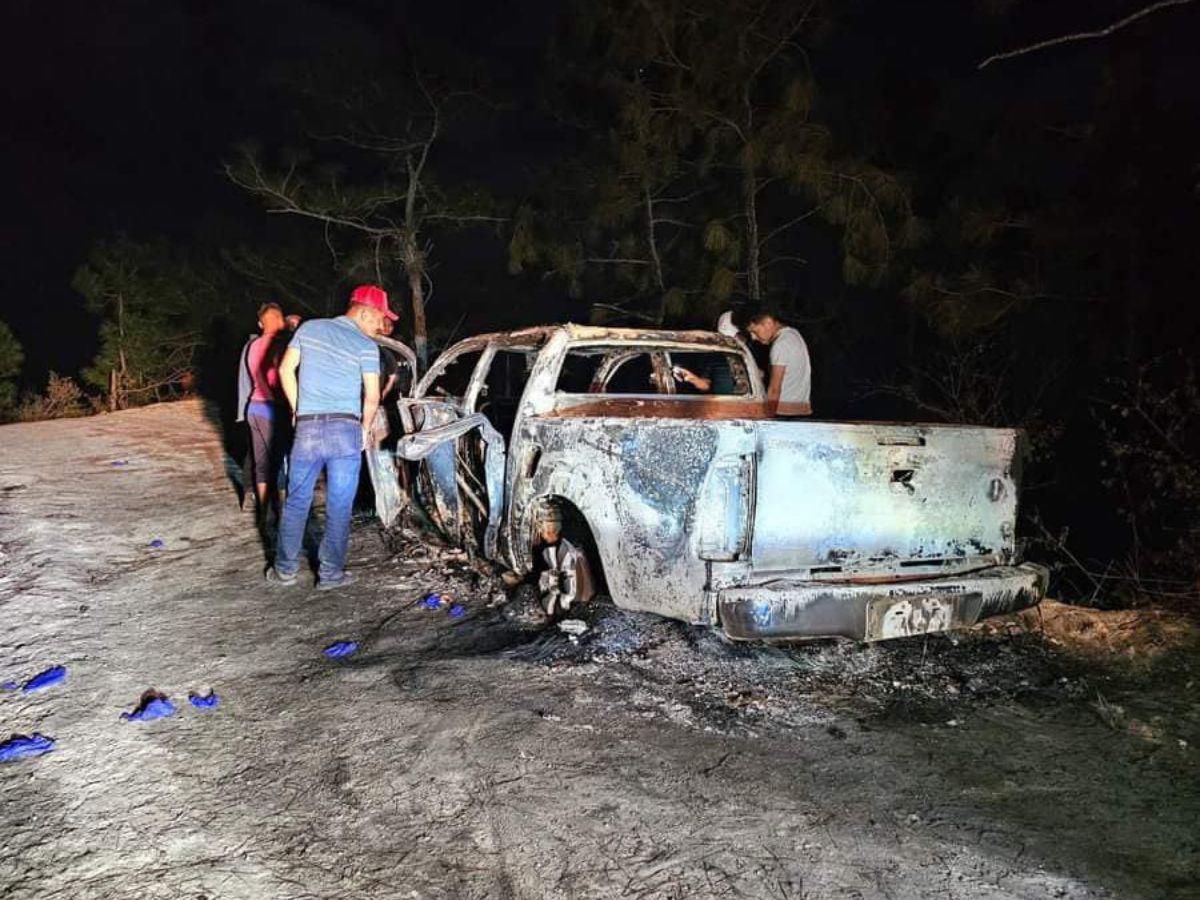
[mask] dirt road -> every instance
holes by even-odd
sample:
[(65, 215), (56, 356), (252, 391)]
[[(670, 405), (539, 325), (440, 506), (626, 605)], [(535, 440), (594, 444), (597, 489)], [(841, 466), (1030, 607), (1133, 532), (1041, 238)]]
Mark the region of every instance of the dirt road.
[[(20, 681), (54, 664), (68, 666), (67, 682), (36, 693), (0, 692), (0, 736), (38, 731), (57, 739), (53, 753), (0, 765), (0, 896), (8, 898), (790, 898), (1200, 897), (1197, 684), (1187, 658), (1168, 657), (1141, 673), (1079, 661), (1034, 637), (991, 633), (872, 647), (826, 644), (790, 649), (728, 646), (702, 630), (597, 609), (584, 637), (516, 631), (501, 619), (490, 583), (429, 545), (388, 546), (370, 519), (357, 525), (351, 552), (360, 585), (327, 594), (262, 585), (263, 552), (252, 523), (237, 510), (218, 433), (195, 401), (107, 416), (0, 428), (0, 681)], [(119, 720), (152, 687), (180, 706), (176, 716), (145, 724)], [(460, 621), (416, 603), (430, 588), (447, 588), (470, 609)], [(327, 660), (321, 649), (336, 640), (358, 640), (362, 649), (344, 661)], [(211, 712), (191, 708), (186, 694), (213, 688), (222, 700)]]

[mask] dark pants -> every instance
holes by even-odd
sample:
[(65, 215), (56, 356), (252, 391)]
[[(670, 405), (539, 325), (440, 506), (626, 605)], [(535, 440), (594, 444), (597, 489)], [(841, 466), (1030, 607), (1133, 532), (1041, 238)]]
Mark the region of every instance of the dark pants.
[(246, 419), (250, 435), (251, 447), (252, 470), (254, 483), (274, 486), (277, 482), (283, 459), (287, 452), (290, 429), (283, 411), (271, 417), (249, 414)]
[(319, 564), (318, 579), (324, 582), (337, 582), (343, 578), (349, 535), (351, 514), (362, 460), (362, 425), (357, 419), (319, 419), (298, 422), (290, 457), (288, 491), (279, 526), (275, 564), (276, 571), (284, 575), (295, 574), (299, 567), (299, 557), (316, 481), (322, 469), (326, 470), (326, 517), (324, 534), (318, 552)]

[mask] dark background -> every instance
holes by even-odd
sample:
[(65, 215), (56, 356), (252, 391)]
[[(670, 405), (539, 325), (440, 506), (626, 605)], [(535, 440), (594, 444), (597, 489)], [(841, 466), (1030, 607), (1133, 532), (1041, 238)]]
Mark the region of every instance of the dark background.
[[(40, 385), (48, 368), (73, 373), (94, 353), (94, 331), (68, 281), (92, 242), (116, 232), (184, 240), (235, 221), (250, 230), (269, 227), (261, 207), (225, 180), (220, 166), (240, 139), (284, 141), (296, 126), (288, 98), (272, 85), (273, 74), (316, 58), (339, 31), (373, 33), (380, 41), (435, 40), (487, 61), (496, 94), (513, 103), (506, 117), (458, 150), (463, 172), (507, 189), (572, 146), (539, 106), (548, 45), (567, 7), (552, 0), (502, 4), (450, 0), (433, 4), (374, 2), (131, 2), (46, 4), (20, 0), (7, 6), (4, 80), (6, 135), (2, 159), (10, 194), (4, 205), (1, 316), (13, 327), (26, 350), (25, 383)], [(1013, 4), (1004, 16), (981, 15), (976, 3), (845, 3), (812, 65), (825, 96), (822, 111), (845, 137), (870, 149), (875, 161), (910, 173), (926, 211), (987, 168), (991, 179), (1017, 168), (1026, 180), (1062, 186), (1098, 206), (1123, 206), (1146, 225), (1146, 271), (1158, 308), (1145, 325), (1150, 341), (1169, 311), (1168, 343), (1195, 334), (1198, 318), (1191, 295), (1197, 274), (1197, 183), (1200, 179), (1200, 68), (1195, 51), (1200, 9), (1184, 7), (1102, 40), (1070, 44), (976, 70), (976, 63), (997, 50), (1107, 22), (1132, 8), (1125, 4), (1065, 5)], [(504, 274), (503, 240), (474, 235), (439, 274), (441, 296), (460, 295), (481, 276), (506, 302), (529, 290)], [(1074, 157), (1051, 127), (1118, 117), (1100, 160)], [(831, 264), (822, 266), (819, 234), (806, 249), (818, 260), (796, 276), (801, 295), (839, 290)], [(1138, 167), (1134, 203), (1111, 177), (1125, 162)], [(1097, 239), (1097, 253), (1120, 252)], [(877, 337), (855, 326), (855, 340)]]

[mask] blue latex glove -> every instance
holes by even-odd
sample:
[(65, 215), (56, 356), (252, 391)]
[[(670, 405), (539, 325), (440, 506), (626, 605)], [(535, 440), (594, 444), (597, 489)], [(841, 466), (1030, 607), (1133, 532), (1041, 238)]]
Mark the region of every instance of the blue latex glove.
[(433, 610), (440, 608), (442, 601), (441, 597), (438, 594), (434, 593), (429, 595), (422, 600), (422, 604), (425, 608)]
[(145, 700), (132, 712), (124, 712), (120, 715), (122, 720), (131, 721), (148, 721), (173, 715), (176, 711), (175, 706), (165, 697), (153, 697)]
[(158, 549), (163, 548), (165, 545), (164, 540), (156, 538), (149, 542), (149, 548)]
[(23, 692), (32, 692), (58, 684), (66, 679), (67, 671), (65, 667), (60, 665), (49, 668), (26, 681), (22, 688)]
[(449, 609), (449, 615), (453, 618), (461, 618), (466, 615), (467, 609), (464, 605), (456, 604)]
[(188, 699), (193, 706), (200, 709), (210, 709), (214, 708), (219, 704), (220, 700), (219, 696), (214, 692), (210, 692), (207, 696), (202, 696), (195, 693), (189, 693)]
[(41, 755), (54, 749), (55, 741), (36, 732), (30, 736), (16, 734), (0, 744), (0, 762)]
[(345, 657), (350, 655), (357, 651), (359, 643), (352, 641), (345, 642), (338, 642), (331, 645), (324, 649), (323, 653), (329, 658), (334, 659)]

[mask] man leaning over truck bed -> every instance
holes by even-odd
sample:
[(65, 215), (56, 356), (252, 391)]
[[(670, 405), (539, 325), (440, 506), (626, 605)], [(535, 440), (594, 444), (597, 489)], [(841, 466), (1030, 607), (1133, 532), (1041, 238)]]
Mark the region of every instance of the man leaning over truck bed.
[(748, 321), (747, 329), (755, 341), (770, 346), (770, 366), (767, 390), (768, 414), (780, 418), (790, 418), (811, 415), (811, 366), (807, 346), (803, 338), (795, 328), (783, 325), (772, 312), (761, 310), (752, 315)]

